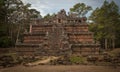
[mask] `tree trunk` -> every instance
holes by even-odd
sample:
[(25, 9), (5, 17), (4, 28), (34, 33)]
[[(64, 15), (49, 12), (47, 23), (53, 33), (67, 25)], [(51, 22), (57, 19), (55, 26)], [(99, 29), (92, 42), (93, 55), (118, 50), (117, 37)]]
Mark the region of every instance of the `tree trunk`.
[(21, 26), (19, 24), (18, 29), (17, 35), (16, 39), (15, 44), (17, 44), (20, 32)]
[(107, 46), (107, 39), (105, 39), (105, 49), (106, 51), (108, 47)]
[(110, 39), (106, 40), (108, 41), (107, 44), (107, 48), (110, 49), (110, 44), (111, 46)]
[(112, 42), (112, 49), (116, 48), (115, 47), (115, 39), (113, 37)]

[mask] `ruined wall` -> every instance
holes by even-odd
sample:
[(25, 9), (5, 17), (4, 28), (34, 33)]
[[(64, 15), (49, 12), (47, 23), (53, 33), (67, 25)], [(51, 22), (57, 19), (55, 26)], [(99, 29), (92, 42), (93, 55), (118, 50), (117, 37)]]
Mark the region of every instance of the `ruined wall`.
[[(23, 43), (21, 43), (17, 44), (17, 52), (21, 55), (54, 55), (63, 55), (67, 54), (67, 55), (72, 53), (75, 54), (98, 54), (99, 52), (99, 44), (96, 44), (93, 38), (93, 33), (88, 31), (88, 24), (86, 24), (86, 19), (85, 17), (81, 18), (77, 17), (67, 16), (64, 11), (63, 9), (62, 11), (57, 14), (56, 16), (49, 19), (34, 20), (30, 26), (30, 31), (26, 33), (24, 33)], [(34, 45), (33, 47), (30, 45)]]

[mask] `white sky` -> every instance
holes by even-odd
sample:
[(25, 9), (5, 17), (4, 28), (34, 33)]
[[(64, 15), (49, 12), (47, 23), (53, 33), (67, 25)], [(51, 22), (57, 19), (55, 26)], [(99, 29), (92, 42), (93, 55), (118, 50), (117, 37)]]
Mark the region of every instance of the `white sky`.
[[(56, 13), (62, 9), (65, 9), (67, 13), (72, 6), (73, 8), (73, 4), (74, 5), (77, 3), (85, 3), (87, 5), (92, 6), (93, 10), (94, 9), (97, 7), (101, 6), (103, 4), (104, 0), (22, 0), (25, 4), (28, 3), (32, 4), (31, 5), (31, 8), (38, 9), (36, 10), (40, 11), (41, 15), (44, 16), (49, 13), (51, 14)], [(117, 4), (117, 6), (118, 4), (120, 8), (120, 0), (114, 0)], [(113, 1), (111, 0), (106, 0), (109, 1)], [(87, 14), (90, 15), (90, 14), (91, 13)]]

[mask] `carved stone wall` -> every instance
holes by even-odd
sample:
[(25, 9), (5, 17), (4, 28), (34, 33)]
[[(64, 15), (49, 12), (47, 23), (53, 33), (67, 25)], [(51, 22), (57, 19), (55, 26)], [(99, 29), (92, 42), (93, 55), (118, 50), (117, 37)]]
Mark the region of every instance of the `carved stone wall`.
[(53, 17), (49, 19), (45, 19), (35, 20), (31, 21), (32, 24), (30, 26), (30, 32), (25, 32), (23, 40), (23, 42), (21, 43), (16, 44), (17, 48), (16, 52), (17, 51), (20, 55), (69, 55), (73, 53), (74, 54), (98, 54), (99, 52), (99, 47), (100, 45), (95, 43), (94, 39), (93, 38), (93, 33), (88, 30), (88, 24), (86, 24), (86, 18), (83, 17), (83, 18), (68, 16), (66, 14), (65, 10), (61, 10), (58, 14)]

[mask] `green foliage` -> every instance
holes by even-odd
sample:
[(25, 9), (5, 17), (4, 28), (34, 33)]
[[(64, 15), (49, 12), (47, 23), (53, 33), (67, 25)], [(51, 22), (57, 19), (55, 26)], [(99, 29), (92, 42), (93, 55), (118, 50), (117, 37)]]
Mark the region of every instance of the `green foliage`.
[(47, 19), (51, 17), (51, 16), (49, 13), (43, 17), (46, 19)]
[(29, 9), (29, 6), (30, 8), (31, 4), (25, 4), (27, 5), (23, 4), (24, 3), (20, 0), (0, 0), (0, 47), (10, 47), (11, 45), (14, 46), (17, 41), (20, 35), (21, 37), (25, 29), (27, 29), (30, 23), (31, 18), (39, 18), (41, 17), (40, 12), (36, 11), (38, 10), (33, 9)]
[(116, 57), (116, 56), (120, 56), (120, 48), (117, 48), (109, 52), (110, 55)]
[(29, 18), (39, 18), (40, 17), (41, 18), (40, 12), (39, 12), (35, 9), (31, 9), (29, 10), (31, 14), (31, 17)]
[[(100, 8), (96, 8), (91, 15), (89, 19), (93, 21), (93, 23), (88, 27), (90, 27), (89, 29), (94, 32), (95, 39), (100, 41), (101, 43), (102, 45), (102, 43), (105, 44), (105, 43), (104, 39), (105, 41), (107, 38), (107, 43), (109, 43), (105, 45), (107, 45), (112, 48), (117, 41), (115, 40), (119, 40), (118, 36), (120, 32), (117, 30), (120, 30), (120, 24), (119, 26), (120, 21), (120, 17), (119, 10), (118, 6), (116, 5), (114, 1), (113, 1), (110, 3), (106, 1), (105, 0), (103, 4)], [(104, 44), (103, 46), (105, 46)]]
[(82, 17), (86, 15), (88, 12), (88, 11), (92, 10), (92, 7), (90, 6), (88, 6), (83, 3), (78, 3), (74, 5), (73, 8), (70, 8), (71, 13), (72, 12), (74, 12), (78, 14), (78, 16)]
[(7, 66), (11, 65), (12, 66), (20, 63), (20, 60), (17, 54), (15, 53), (4, 53), (0, 55), (0, 64), (6, 67)]
[(0, 38), (2, 36), (6, 36), (7, 34), (6, 35), (7, 29), (6, 31), (6, 26), (1, 24), (0, 27)]
[(86, 59), (86, 58), (78, 56), (71, 56), (70, 59), (71, 62), (74, 63), (83, 63), (81, 64), (85, 63)]
[(8, 37), (0, 37), (0, 47), (4, 47), (2, 48), (12, 46), (12, 42), (10, 38)]

